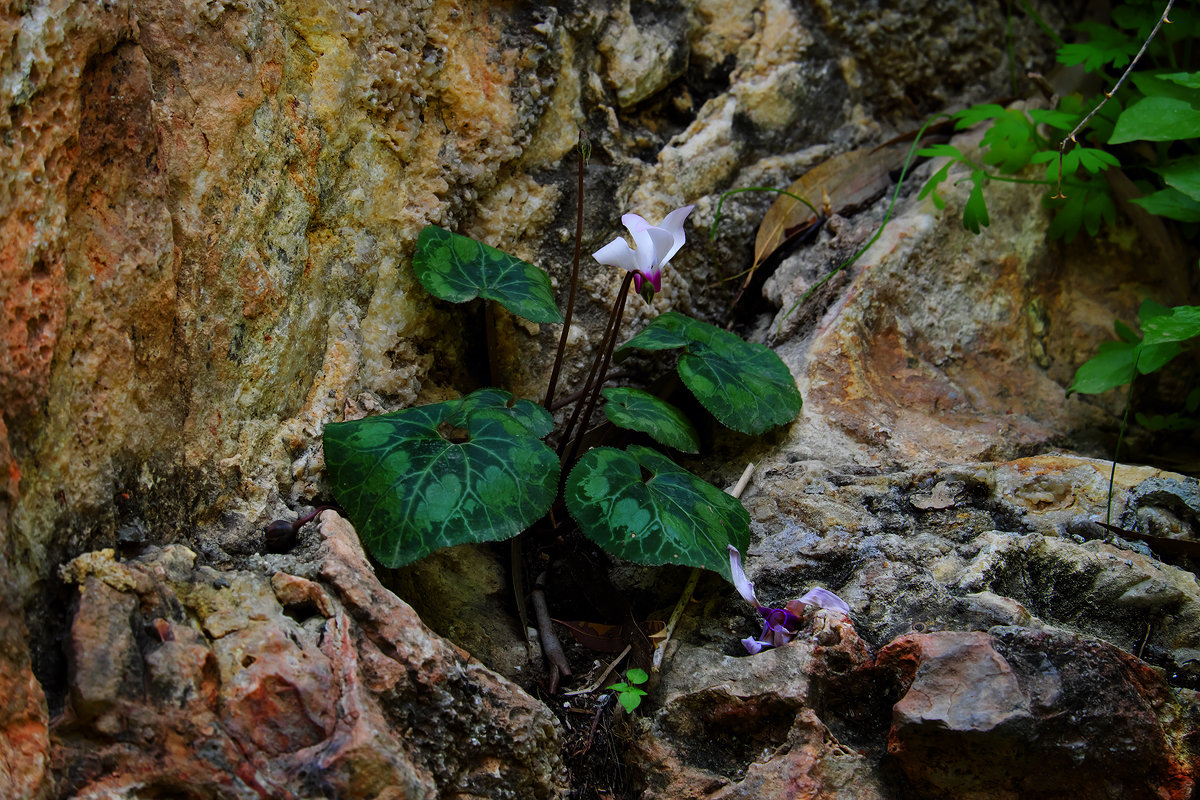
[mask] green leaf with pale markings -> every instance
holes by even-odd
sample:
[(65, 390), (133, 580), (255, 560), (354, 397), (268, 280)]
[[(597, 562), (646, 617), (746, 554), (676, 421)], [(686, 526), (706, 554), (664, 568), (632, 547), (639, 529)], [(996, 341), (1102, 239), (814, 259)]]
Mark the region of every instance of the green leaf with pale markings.
[(537, 323), (561, 323), (563, 319), (555, 303), (549, 277), (541, 269), (481, 242), (431, 225), (421, 231), (412, 265), (417, 277), (426, 290), (440, 299), (460, 303), (480, 297), (498, 302), (513, 313)]
[(647, 392), (638, 389), (613, 387), (603, 389), (602, 393), (606, 399), (605, 414), (614, 425), (647, 434), (662, 444), (687, 453), (695, 454), (699, 452), (699, 438), (694, 426), (677, 407)]
[(696, 397), (721, 423), (742, 433), (757, 434), (794, 420), (802, 408), (802, 400), (789, 369), (774, 352), (761, 345), (747, 342), (734, 334), (675, 312), (664, 312), (616, 352), (618, 361), (634, 348), (649, 350), (683, 349), (677, 368), (682, 381)]
[(499, 540), (515, 536), (546, 513), (555, 498), (561, 468), (556, 454), (540, 440), (554, 425), (548, 411), (527, 400), (513, 401), (512, 394), (496, 389), (482, 389), (459, 399), (326, 426), (324, 433), (325, 463), (335, 498), (346, 512), (367, 549), (386, 567), (398, 567), (415, 561), (438, 549), (467, 542)]
[(744, 553), (749, 544), (749, 516), (738, 500), (710, 485), (650, 448), (632, 445), (625, 451), (602, 446), (587, 452), (570, 473), (564, 490), (567, 508), (585, 535), (609, 552), (628, 560), (647, 565), (679, 564), (709, 569), (732, 581), (728, 551), (730, 543)]

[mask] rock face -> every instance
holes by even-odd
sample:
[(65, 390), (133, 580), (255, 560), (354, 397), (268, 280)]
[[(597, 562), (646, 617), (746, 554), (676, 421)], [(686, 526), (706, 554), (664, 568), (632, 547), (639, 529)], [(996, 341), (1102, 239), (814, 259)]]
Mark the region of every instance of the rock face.
[(133, 560), (118, 560), (110, 550), (80, 556), (64, 568), (64, 578), (79, 588), (68, 644), (72, 678), (67, 712), (53, 729), (70, 769), (65, 786), (78, 798), (143, 797), (158, 793), (189, 797), (550, 798), (562, 795), (562, 765), (557, 756), (557, 723), (542, 704), (430, 633), (408, 606), (378, 584), (349, 524), (326, 511), (318, 540), (292, 569), (310, 577), (266, 569), (220, 572), (197, 563), (196, 553), (178, 545), (156, 548)]
[(895, 710), (887, 748), (917, 792), (924, 797), (1048, 798), (1070, 796), (1121, 798), (1191, 797), (1193, 783), (1188, 753), (1172, 737), (1181, 709), (1162, 676), (1128, 654), (1101, 642), (1001, 625), (987, 634), (951, 632), (900, 637), (879, 652), (877, 668), (897, 671), (905, 691)]
[[(408, 264), (419, 230), (431, 222), (462, 231), (546, 267), (562, 290), (574, 250), (574, 147), (582, 127), (590, 140), (584, 253), (610, 240), (626, 210), (653, 218), (693, 201), (690, 234), (653, 305), (630, 302), (625, 330), (671, 307), (723, 323), (733, 290), (721, 281), (750, 266), (755, 228), (771, 198), (741, 194), (724, 204), (718, 238), (705, 240), (723, 190), (750, 185), (782, 186), (827, 157), (917, 128), (927, 114), (1023, 91), (1008, 76), (1051, 67), (1054, 48), (1030, 16), (992, 4), (674, 0), (547, 5), (437, 0), (397, 3), (25, 0), (0, 4), (0, 508), (0, 795), (16, 797), (557, 797), (565, 792), (559, 730), (546, 707), (433, 633), (373, 576), (349, 533), (331, 517), (291, 555), (260, 556), (261, 525), (323, 495), (320, 433), (326, 422), (445, 398), (492, 380), (525, 396), (540, 397), (559, 330), (496, 315), (495, 377), (484, 374), (478, 310), (433, 302), (416, 284)], [(1188, 796), (1200, 717), (1200, 594), (1190, 558), (1163, 555), (1097, 526), (1107, 507), (1108, 463), (1119, 398), (1063, 398), (1073, 371), (1145, 297), (1185, 303), (1187, 288), (1124, 226), (1081, 245), (1048, 244), (1036, 187), (989, 185), (992, 227), (974, 237), (955, 218), (966, 188), (946, 185), (947, 212), (916, 196), (925, 165), (906, 184), (886, 231), (858, 261), (789, 315), (804, 292), (872, 238), (891, 196), (832, 219), (814, 243), (783, 259), (743, 317), (791, 366), (807, 402), (801, 420), (769, 440), (720, 439), (694, 470), (732, 479), (749, 459), (761, 465), (744, 501), (755, 522), (748, 568), (764, 600), (781, 605), (819, 582), (850, 602), (853, 620), (815, 618), (796, 644), (748, 658), (738, 648), (754, 624), (727, 585), (708, 588), (630, 736), (628, 788), (642, 797), (1051, 797), (1076, 781), (1095, 796)], [(472, 551), (398, 580), (438, 609), (427, 621), (511, 677), (521, 665), (523, 632), (499, 600), (508, 588), (496, 557)], [(1161, 469), (1119, 467), (1112, 520), (1124, 529), (1193, 541), (1200, 516), (1197, 482)], [(587, 262), (563, 379), (583, 372), (620, 276)], [(1044, 22), (1062, 30), (1084, 3), (1034, 3)]]
[(711, 651), (681, 645), (657, 692), (659, 705), (633, 746), (631, 756), (645, 797), (711, 797), (725, 800), (798, 796), (865, 800), (888, 797), (867, 757), (840, 744), (815, 712), (841, 680), (869, 662), (868, 649), (844, 615), (823, 612), (811, 621), (812, 636), (753, 658), (722, 656)]

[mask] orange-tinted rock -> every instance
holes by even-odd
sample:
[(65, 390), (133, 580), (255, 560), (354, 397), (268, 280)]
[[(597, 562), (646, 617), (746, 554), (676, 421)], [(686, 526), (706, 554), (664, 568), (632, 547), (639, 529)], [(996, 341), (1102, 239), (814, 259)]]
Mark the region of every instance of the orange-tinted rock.
[(46, 703), (42, 688), (33, 675), (27, 643), (28, 635), (8, 572), (0, 560), (0, 797), (36, 800), (47, 795), (52, 787), (49, 779), (50, 753), (49, 723)]
[[(1067, 249), (1048, 239), (1040, 208), (1041, 186), (988, 185), (992, 224), (980, 236), (961, 228), (960, 212), (966, 189), (960, 186), (940, 214), (930, 202), (901, 204), (880, 237), (846, 273), (784, 322), (784, 330), (810, 326), (812, 339), (794, 347), (807, 415), (844, 434), (877, 458), (907, 464), (929, 459), (945, 461), (1004, 460), (1047, 449), (1115, 422), (1121, 397), (1065, 396), (1076, 370), (1112, 333), (1113, 318), (1132, 319), (1139, 299), (1121, 288), (1136, 284), (1146, 296), (1179, 301), (1188, 294), (1176, 277), (1178, 265), (1163, 262), (1149, 245), (1130, 236), (1126, 244), (1082, 241)], [(804, 270), (827, 259), (846, 259), (876, 231), (876, 220), (842, 220), (837, 236), (821, 241), (780, 268), (767, 289), (788, 311), (816, 279)], [(970, 150), (966, 136), (957, 143)]]
[(1194, 781), (1189, 756), (1179, 745), (1182, 715), (1175, 697), (1160, 675), (1135, 658), (1101, 641), (1015, 627), (996, 627), (989, 633), (953, 632), (908, 635), (891, 643), (878, 654), (877, 669), (895, 674), (904, 696), (895, 706), (887, 750), (917, 792), (930, 798), (1056, 798), (1068, 796), (1103, 798), (1190, 798)]
[(887, 796), (868, 756), (838, 744), (815, 709), (825, 705), (824, 694), (838, 689), (850, 674), (870, 661), (866, 647), (843, 614), (820, 611), (809, 620), (795, 642), (751, 656), (729, 657), (713, 650), (683, 645), (665, 667), (661, 681), (651, 701), (650, 722), (634, 742), (631, 757), (643, 798), (701, 798), (749, 800), (760, 798), (808, 797), (814, 800), (876, 800)]
[(136, 560), (118, 563), (110, 550), (74, 560), (62, 574), (81, 588), (69, 644), (72, 690), (67, 714), (54, 730), (76, 797), (104, 797), (131, 791), (186, 791), (224, 798), (339, 796), (361, 798), (472, 796), (503, 798), (559, 797), (562, 777), (555, 723), (543, 705), (430, 633), (408, 607), (380, 585), (364, 560), (352, 527), (326, 511), (320, 544), (304, 567), (318, 581), (278, 572), (271, 578), (247, 571), (219, 571), (196, 564), (195, 554), (179, 546), (151, 550)]

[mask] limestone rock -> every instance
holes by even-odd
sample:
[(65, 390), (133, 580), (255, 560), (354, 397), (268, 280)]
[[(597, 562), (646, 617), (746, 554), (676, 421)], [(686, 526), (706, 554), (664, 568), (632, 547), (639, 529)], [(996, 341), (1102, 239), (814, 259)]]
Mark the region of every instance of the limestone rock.
[(656, 693), (658, 707), (633, 744), (632, 759), (644, 797), (721, 798), (725, 800), (792, 796), (795, 792), (820, 800), (884, 798), (887, 794), (865, 755), (839, 744), (814, 710), (824, 704), (823, 696), (870, 659), (852, 625), (842, 615), (818, 616), (796, 642), (752, 656), (730, 657), (712, 649), (680, 646)]
[(429, 632), (409, 607), (377, 583), (350, 526), (332, 512), (324, 512), (320, 542), (307, 569), (311, 578), (270, 571), (220, 571), (198, 564), (194, 553), (180, 546), (155, 549), (132, 561), (116, 561), (111, 550), (75, 560), (63, 572), (80, 590), (69, 646), (72, 692), (66, 717), (55, 725), (76, 798), (143, 796), (149, 791), (202, 793), (218, 797), (422, 797), (552, 798), (562, 795), (556, 724), (543, 705)]
[(27, 642), (29, 636), (9, 575), (0, 563), (0, 796), (36, 800), (49, 794), (51, 786), (49, 775), (50, 762), (49, 717), (43, 690), (33, 673)]
[[(1054, 49), (1029, 15), (955, 3), (698, 0), (555, 5), (428, 1), (393, 3), (30, 0), (0, 7), (0, 14), (0, 377), (0, 576), (4, 584), (0, 793), (98, 798), (144, 796), (555, 797), (563, 792), (557, 733), (546, 708), (437, 637), (375, 578), (350, 534), (328, 518), (319, 549), (266, 558), (254, 552), (264, 522), (323, 494), (320, 436), (326, 422), (443, 399), (481, 382), (473, 310), (436, 303), (416, 288), (409, 262), (418, 231), (431, 222), (473, 234), (547, 268), (561, 291), (573, 249), (575, 178), (571, 150), (584, 127), (591, 143), (584, 254), (616, 236), (623, 211), (653, 217), (695, 201), (689, 236), (653, 306), (631, 302), (624, 330), (670, 307), (724, 322), (729, 296), (715, 287), (747, 266), (764, 198), (740, 194), (725, 204), (720, 237), (702, 243), (726, 188), (789, 184), (798, 171), (834, 154), (917, 128), (926, 113), (1011, 94), (1008, 72), (1049, 67)], [(1115, 429), (1113, 398), (1062, 398), (1071, 373), (1143, 294), (1167, 298), (1187, 288), (1152, 279), (1122, 228), (1086, 249), (1048, 245), (1035, 190), (992, 185), (993, 226), (979, 238), (964, 233), (953, 213), (963, 196), (948, 188), (946, 214), (916, 200), (918, 173), (901, 196), (892, 225), (866, 256), (769, 336), (815, 279), (870, 239), (887, 201), (831, 223), (815, 246), (786, 259), (766, 285), (759, 327), (799, 378), (807, 409), (796, 425), (757, 445), (723, 439), (700, 471), (739, 473), (747, 455), (765, 464), (745, 499), (756, 529), (748, 566), (764, 601), (789, 601), (820, 582), (850, 602), (858, 634), (837, 628), (753, 659), (731, 655), (754, 622), (727, 588), (679, 631), (685, 640), (633, 748), (631, 776), (647, 797), (885, 797), (893, 790), (880, 764), (898, 688), (870, 666), (869, 651), (914, 631), (958, 631), (977, 640), (997, 624), (1044, 632), (991, 636), (978, 663), (1009, 663), (1017, 677), (997, 697), (1039, 698), (1016, 651), (1083, 652), (1094, 637), (1139, 654), (1177, 685), (1200, 685), (1200, 594), (1188, 570), (1094, 528), (1105, 503), (1105, 463), (1053, 449), (1106, 452), (1093, 430)], [(1121, 525), (1190, 540), (1199, 515), (1194, 481), (1166, 471), (1121, 467), (1114, 506)], [(502, 611), (480, 609), (502, 584), (472, 556), (458, 561), (474, 583), (442, 582), (463, 598), (453, 630), (473, 651), (513, 675), (520, 645)], [(539, 396), (558, 331), (497, 314), (499, 381), (525, 396)], [(1144, 769), (1125, 760), (1127, 780), (1172, 792), (1185, 781), (1175, 745), (1154, 739), (1155, 727), (1195, 739), (1195, 705), (1173, 729), (1160, 713), (1104, 717), (1149, 746), (1157, 761)], [(584, 259), (582, 292), (563, 377), (580, 376), (620, 277)], [(1113, 687), (1144, 672), (1104, 650)], [(1083, 4), (1034, 4), (1055, 28)], [(1172, 699), (1147, 677), (1127, 705)], [(69, 610), (56, 594), (62, 563), (78, 604)], [(912, 781), (942, 788), (942, 774), (912, 772)], [(1007, 23), (1017, 64), (1003, 63)]]
[(988, 633), (944, 633), (903, 636), (879, 652), (877, 668), (901, 672), (905, 692), (895, 708), (887, 749), (920, 796), (935, 798), (1048, 798), (1070, 796), (1122, 798), (1190, 797), (1193, 783), (1187, 755), (1179, 744), (1181, 710), (1161, 676), (1124, 652), (1102, 642), (1014, 627), (999, 627)]

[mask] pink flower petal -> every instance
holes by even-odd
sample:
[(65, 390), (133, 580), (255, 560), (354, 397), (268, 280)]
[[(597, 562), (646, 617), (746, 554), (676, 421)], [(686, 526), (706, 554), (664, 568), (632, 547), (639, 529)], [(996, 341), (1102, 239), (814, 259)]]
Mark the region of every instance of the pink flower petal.
[(850, 610), (848, 604), (832, 592), (823, 588), (818, 587), (811, 590), (800, 598), (800, 602), (839, 612), (849, 616)]
[(755, 595), (754, 584), (747, 579), (743, 569), (741, 555), (735, 546), (728, 546), (733, 583), (738, 592), (746, 602), (752, 605), (757, 609), (761, 607), (758, 602)]

